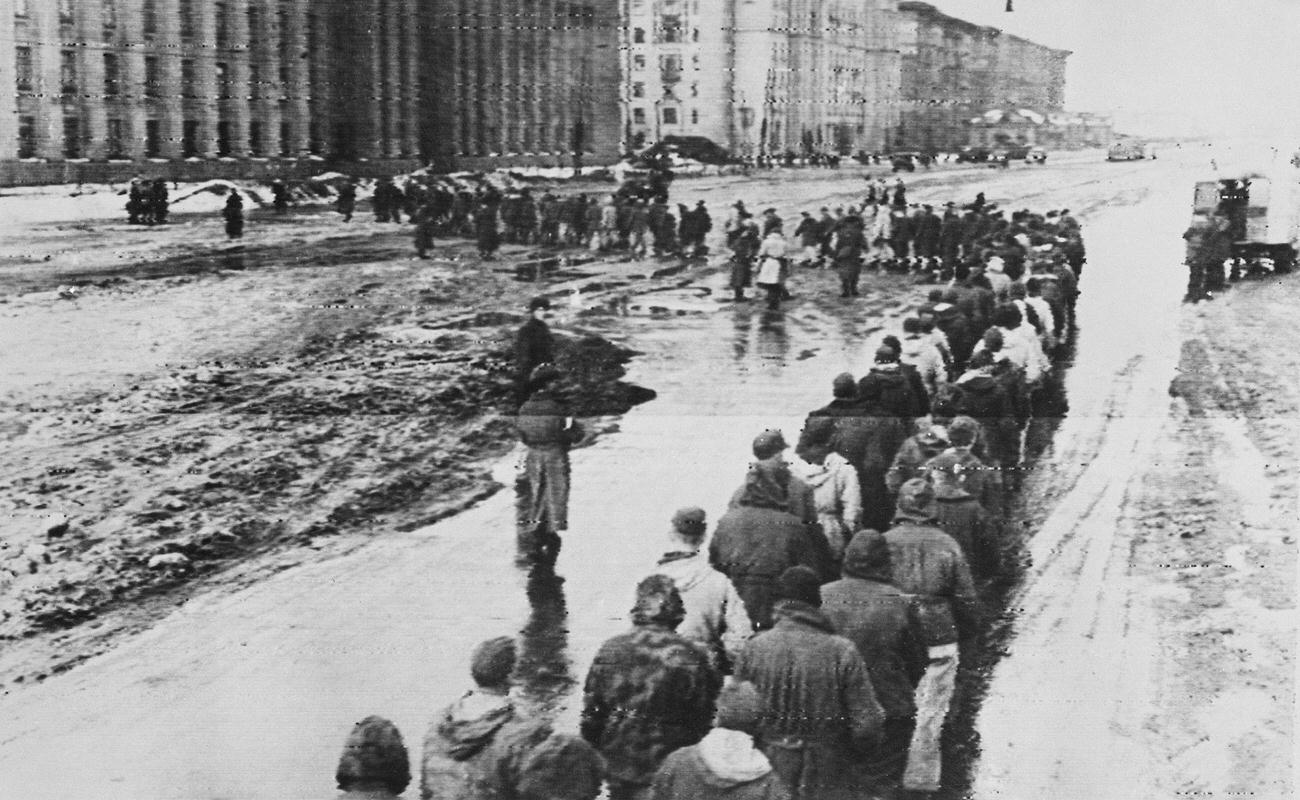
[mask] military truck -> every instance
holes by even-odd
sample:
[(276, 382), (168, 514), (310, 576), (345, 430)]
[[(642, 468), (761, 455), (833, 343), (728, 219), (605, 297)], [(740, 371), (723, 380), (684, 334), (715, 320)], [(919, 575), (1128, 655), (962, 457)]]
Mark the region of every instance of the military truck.
[(1226, 220), (1227, 233), (1231, 241), (1231, 255), (1235, 262), (1234, 273), (1242, 267), (1251, 272), (1269, 271), (1289, 272), (1294, 268), (1300, 248), (1300, 171), (1293, 170), (1269, 175), (1254, 172), (1200, 181), (1195, 186), (1193, 217), (1194, 225), (1214, 214)]

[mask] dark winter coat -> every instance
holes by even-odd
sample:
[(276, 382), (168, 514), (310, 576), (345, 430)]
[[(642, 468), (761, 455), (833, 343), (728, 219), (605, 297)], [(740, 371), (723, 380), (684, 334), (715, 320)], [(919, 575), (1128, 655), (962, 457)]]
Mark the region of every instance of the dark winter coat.
[(553, 363), (556, 359), (554, 338), (546, 322), (532, 317), (520, 327), (516, 334), (514, 351), (515, 355), (515, 375), (518, 382), (526, 382), (535, 368), (544, 363)]
[(950, 644), (974, 635), (979, 613), (979, 606), (968, 563), (961, 548), (955, 540), (935, 525), (913, 520), (900, 520), (885, 534), (890, 550), (892, 583), (902, 591), (916, 596), (928, 647)]
[(489, 800), (513, 796), (519, 769), (528, 751), (551, 733), (548, 725), (540, 721), (525, 721), (518, 716), (513, 705), (506, 697), (471, 692), (443, 710), (430, 726), (424, 740), (420, 795), (423, 800)]
[(896, 494), (903, 483), (910, 479), (922, 476), (922, 469), (926, 463), (949, 447), (949, 442), (935, 432), (932, 428), (928, 427), (921, 432), (906, 439), (897, 452), (886, 478), (886, 483), (891, 493)]
[(924, 629), (914, 600), (890, 583), (891, 576), (887, 564), (880, 568), (854, 559), (851, 549), (844, 565), (844, 578), (822, 587), (822, 609), (839, 634), (851, 640), (863, 657), (879, 702), (888, 718), (905, 718), (915, 714), (914, 687), (927, 667), (928, 655)]
[(996, 573), (999, 562), (997, 527), (994, 519), (981, 505), (977, 499), (967, 493), (963, 492), (959, 495), (937, 498), (938, 512), (937, 525), (960, 545), (968, 564), (982, 575), (988, 576)]
[(751, 749), (751, 758), (747, 759), (711, 759), (714, 749), (709, 746), (718, 734), (735, 737), (748, 736), (737, 731), (715, 731), (699, 744), (678, 750), (670, 754), (655, 776), (651, 800), (789, 800), (790, 792), (762, 754)]
[(910, 380), (900, 367), (877, 366), (872, 368), (858, 383), (858, 396), (870, 403), (874, 403), (882, 414), (907, 419), (913, 419), (928, 413), (923, 408), (922, 398), (917, 397)]
[(727, 576), (744, 602), (750, 618), (759, 630), (772, 626), (772, 609), (777, 579), (787, 568), (800, 565), (809, 567), (825, 578), (830, 567), (830, 557), (824, 536), (797, 517), (781, 509), (749, 505), (741, 505), (727, 511), (719, 520), (709, 546), (709, 560), (713, 567)]
[(649, 786), (662, 761), (673, 751), (699, 742), (710, 730), (721, 679), (702, 650), (661, 623), (647, 623), (607, 640), (597, 653), (586, 678), (580, 734), (606, 758), (607, 777), (625, 784)]
[(736, 669), (736, 678), (754, 683), (766, 706), (760, 725), (761, 741), (774, 767), (800, 800), (835, 800), (860, 797), (864, 787), (858, 762), (872, 749), (883, 725), (884, 712), (876, 697), (865, 662), (852, 642), (835, 634), (832, 624), (819, 609), (797, 601), (785, 600), (776, 605), (776, 627), (753, 638), (741, 652)]
[(1019, 428), (1017, 422), (1017, 410), (1000, 382), (992, 376), (976, 374), (964, 377), (957, 382), (956, 410), (958, 414), (974, 418), (983, 426), (987, 439), (990, 460), (1004, 466), (1016, 463), (1019, 446)]

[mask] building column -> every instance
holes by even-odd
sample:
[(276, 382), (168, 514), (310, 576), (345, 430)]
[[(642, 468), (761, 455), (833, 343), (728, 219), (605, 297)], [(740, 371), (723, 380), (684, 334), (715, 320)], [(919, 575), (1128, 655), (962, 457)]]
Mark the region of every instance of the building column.
[(322, 154), (333, 154), (337, 140), (333, 112), (336, 98), (338, 94), (332, 56), (335, 49), (334, 32), (335, 28), (331, 15), (337, 12), (317, 6), (308, 16), (307, 23), (310, 33), (308, 56), (310, 63), (310, 75), (304, 86), (309, 92), (309, 139), (313, 122), (318, 134), (318, 143)]
[(251, 98), (249, 62), (250, 64), (248, 12), (249, 0), (227, 0), (229, 41), (227, 50), (229, 83), (228, 99), (224, 109), (223, 119), (228, 123), (230, 132), (230, 155), (237, 158), (246, 158), (249, 154), (249, 137)]
[(107, 124), (107, 110), (104, 95), (104, 77), (103, 48), (90, 44), (102, 41), (103, 35), (100, 5), (95, 2), (76, 7), (74, 29), (77, 33), (78, 89), (81, 95), (83, 150), (84, 157), (94, 160), (103, 160), (106, 156)]
[(197, 85), (195, 89), (199, 111), (198, 154), (204, 158), (215, 158), (218, 153), (218, 127), (222, 102), (221, 97), (226, 92), (226, 85), (218, 83), (217, 63), (226, 57), (216, 49), (217, 28), (215, 4), (208, 2), (194, 2), (192, 7), (197, 16), (194, 27), (195, 39), (194, 59)]
[(120, 41), (135, 45), (118, 48), (122, 82), (122, 101), (124, 126), (123, 139), (123, 149), (126, 156), (134, 160), (143, 158), (146, 152), (145, 143), (147, 108), (145, 77), (145, 51), (139, 44), (144, 42), (142, 8), (139, 0), (126, 4), (121, 2), (118, 7), (118, 25), (121, 30)]
[[(35, 63), (34, 83), (36, 106), (36, 132), (37, 156), (53, 160), (63, 160), (63, 118), (61, 76), (61, 48), (57, 4), (52, 2), (27, 4), (38, 40), (32, 43)], [(5, 94), (14, 95), (14, 86), (5, 87)], [(14, 17), (11, 12), (8, 16), (10, 26)]]
[(161, 131), (161, 155), (168, 159), (180, 159), (183, 154), (184, 120), (184, 91), (181, 66), (183, 49), (175, 46), (181, 39), (180, 9), (179, 0), (158, 0), (159, 28), (159, 39), (165, 46), (156, 54), (160, 60), (160, 70), (162, 106)]
[(402, 14), (402, 34), (405, 38), (405, 60), (403, 64), (403, 80), (401, 84), (401, 113), (406, 121), (402, 147), (403, 154), (409, 156), (419, 156), (421, 151), (422, 129), (421, 91), (423, 83), (420, 74), (420, 65), (422, 60), (421, 39), (419, 32), (419, 17), (415, 0), (406, 0)]
[(310, 153), (310, 125), (309, 82), (308, 72), (310, 55), (307, 44), (307, 14), (306, 5), (309, 0), (293, 0), (288, 7), (282, 39), (284, 43), (280, 57), (288, 60), (289, 82), (283, 89), (288, 102), (288, 128), (289, 140), (287, 149), (291, 156), (301, 157)]
[(385, 70), (381, 80), (379, 97), (385, 108), (386, 127), (380, 131), (382, 137), (381, 152), (384, 156), (395, 157), (404, 153), (404, 138), (402, 133), (407, 122), (401, 100), (405, 82), (403, 68), (405, 51), (402, 27), (405, 0), (388, 0), (384, 5), (381, 40), (386, 56), (384, 63)]
[(13, 0), (0, 0), (0, 89), (0, 140), (0, 160), (16, 159), (18, 144), (15, 60), (15, 45), (14, 4)]
[(279, 156), (281, 152), (281, 124), (280, 99), (285, 93), (285, 88), (280, 79), (280, 60), (289, 56), (281, 52), (278, 8), (278, 4), (268, 3), (263, 6), (258, 17), (260, 30), (251, 32), (258, 46), (250, 52), (250, 58), (256, 61), (260, 68), (261, 84), (252, 87), (252, 110), (262, 129), (261, 144), (263, 149), (261, 155), (271, 157)]

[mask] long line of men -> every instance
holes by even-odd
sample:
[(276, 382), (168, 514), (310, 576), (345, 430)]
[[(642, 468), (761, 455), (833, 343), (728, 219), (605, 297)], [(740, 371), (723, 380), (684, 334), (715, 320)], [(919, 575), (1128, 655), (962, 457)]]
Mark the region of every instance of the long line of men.
[[(897, 334), (884, 337), (865, 375), (836, 375), (829, 404), (809, 413), (789, 461), (783, 433), (766, 429), (752, 443), (753, 460), (710, 537), (704, 510), (684, 507), (673, 515), (664, 552), (637, 586), (629, 630), (602, 644), (585, 677), (580, 728), (575, 736), (523, 711), (510, 690), (516, 661), (513, 637), (484, 641), (472, 654), (473, 689), (435, 716), (423, 743), (419, 796), (428, 799), (593, 800), (604, 786), (611, 800), (705, 800), (712, 798), (840, 800), (933, 793), (941, 787), (940, 739), (955, 689), (958, 663), (981, 629), (980, 585), (1004, 573), (1006, 493), (1018, 483), (1022, 433), (1051, 365), (1050, 355), (1071, 333), (1077, 284), (1066, 244), (1081, 244), (1078, 224), (1067, 214), (1018, 212), (1004, 223), (995, 209), (979, 208), (970, 220), (987, 220), (989, 233), (960, 250), (947, 285), (931, 290)], [(579, 435), (564, 405), (558, 370), (534, 347), (524, 354), (531, 364), (518, 426), (528, 453), (529, 502), (522, 504), (521, 530), (541, 538), (543, 569), (567, 524), (569, 448)], [(357, 796), (396, 796), (412, 781), (406, 749), (392, 723), (372, 717), (355, 728), (337, 774), (340, 788)], [(547, 303), (534, 300), (526, 341), (538, 339)], [(992, 243), (1009, 239), (1027, 251), (1015, 268)]]

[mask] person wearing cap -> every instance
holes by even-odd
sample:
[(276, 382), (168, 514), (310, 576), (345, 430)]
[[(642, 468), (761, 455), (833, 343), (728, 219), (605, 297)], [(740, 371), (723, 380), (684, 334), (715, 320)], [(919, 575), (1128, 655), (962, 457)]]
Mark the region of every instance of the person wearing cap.
[(931, 459), (940, 454), (950, 447), (947, 428), (952, 416), (951, 404), (945, 403), (941, 407), (937, 406), (928, 421), (923, 420), (918, 432), (907, 438), (899, 448), (885, 477), (885, 483), (891, 495), (896, 496), (903, 483), (915, 477), (924, 477), (923, 467)]
[[(785, 501), (786, 510), (810, 526), (817, 523), (816, 503), (812, 489), (793, 471), (789, 469), (783, 455), (788, 446), (781, 431), (769, 429), (761, 433), (753, 440), (752, 451), (754, 458), (760, 462), (773, 462), (775, 472), (781, 472), (785, 477)], [(728, 504), (728, 508), (735, 508), (742, 505), (741, 501), (748, 487), (750, 475), (748, 473), (745, 482), (734, 492)]]
[(560, 548), (560, 532), (567, 530), (570, 483), (569, 449), (584, 436), (583, 428), (574, 421), (556, 386), (562, 374), (552, 364), (542, 364), (535, 369), (529, 380), (532, 393), (520, 409), (515, 423), (520, 441), (527, 447), (523, 462), (527, 495), (519, 505), (519, 543), (522, 553), (553, 562)]
[(806, 567), (796, 566), (783, 571), (776, 583), (775, 626), (757, 635), (745, 646), (737, 663), (736, 679), (753, 682), (766, 707), (759, 729), (763, 749), (796, 800), (845, 800), (865, 796), (870, 783), (859, 767), (862, 759), (873, 752), (885, 717), (865, 663), (854, 643), (839, 635), (821, 607), (820, 576)]
[(742, 599), (726, 575), (713, 568), (702, 548), (707, 529), (705, 511), (696, 507), (678, 509), (672, 520), (669, 549), (658, 561), (652, 572), (672, 578), (681, 594), (686, 614), (677, 632), (705, 649), (715, 667), (724, 674), (730, 674), (732, 664), (742, 645), (753, 634), (753, 626)]
[(752, 216), (745, 207), (743, 201), (738, 200), (732, 205), (732, 209), (727, 219), (724, 224), (724, 233), (726, 237), (726, 243), (728, 247), (732, 247), (736, 238), (739, 234), (743, 221)]
[[(975, 572), (985, 577), (998, 575), (1000, 561), (998, 524), (993, 515), (982, 503), (975, 493), (984, 490), (988, 482), (981, 465), (976, 466), (966, 459), (967, 454), (943, 453), (925, 464), (925, 474), (934, 489), (937, 509), (936, 524), (960, 545), (968, 563)], [(971, 440), (971, 433), (959, 426), (958, 437), (964, 441)]]
[(832, 560), (838, 565), (842, 558), (845, 546), (860, 525), (862, 514), (861, 489), (856, 469), (833, 448), (836, 420), (830, 417), (814, 417), (809, 420), (801, 435), (797, 454), (802, 461), (801, 476), (813, 491), (820, 529), (826, 540)]
[(860, 398), (875, 397), (879, 413), (899, 418), (910, 425), (911, 420), (926, 415), (925, 398), (918, 397), (912, 382), (901, 366), (899, 350), (886, 343), (875, 351), (874, 362), (868, 373), (859, 380), (858, 393)]
[(840, 281), (842, 299), (859, 296), (859, 284), (862, 266), (862, 258), (867, 246), (861, 218), (855, 215), (845, 218), (845, 222), (838, 227), (834, 237), (834, 252), (833, 263)]
[(516, 332), (514, 348), (514, 369), (517, 404), (526, 400), (529, 392), (528, 381), (535, 369), (542, 364), (554, 364), (556, 357), (554, 337), (546, 321), (547, 316), (551, 310), (551, 300), (544, 296), (536, 296), (529, 301), (528, 308), (529, 318)]
[(999, 470), (984, 459), (986, 430), (979, 422), (968, 416), (957, 416), (948, 423), (948, 446), (923, 465), (913, 477), (923, 477), (932, 466), (948, 470), (950, 463), (960, 470), (962, 484), (988, 513), (998, 520), (1005, 518), (1003, 482)]
[(854, 643), (864, 660), (878, 699), (885, 713), (881, 744), (866, 764), (868, 774), (882, 781), (895, 781), (901, 777), (914, 725), (916, 710), (914, 687), (925, 672), (929, 658), (925, 635), (915, 601), (893, 585), (889, 547), (882, 533), (865, 529), (856, 534), (846, 550), (841, 579), (822, 587), (823, 611), (839, 633)]
[(729, 286), (733, 290), (735, 302), (744, 302), (748, 300), (744, 293), (745, 289), (753, 284), (753, 265), (761, 246), (758, 224), (747, 214), (739, 220), (734, 235), (729, 233), (729, 246), (732, 251)]
[(954, 691), (960, 642), (974, 640), (979, 618), (979, 603), (967, 561), (959, 544), (935, 524), (939, 514), (933, 490), (925, 479), (912, 479), (900, 488), (893, 526), (885, 533), (890, 555), (892, 582), (902, 591), (916, 597), (928, 649), (929, 662), (916, 690), (917, 715), (902, 784), (909, 791), (933, 792), (939, 790), (941, 766), (940, 738)]
[(400, 732), (392, 722), (379, 716), (370, 716), (355, 724), (346, 741), (335, 775), (337, 786), (341, 791), (340, 800), (386, 800), (397, 797), (406, 789), (411, 779), (409, 755)]
[(913, 420), (926, 416), (929, 412), (929, 404), (930, 394), (920, 370), (915, 364), (903, 359), (904, 348), (901, 340), (896, 335), (888, 334), (882, 337), (882, 347), (890, 348), (897, 357), (897, 368), (907, 380), (912, 399), (912, 405), (909, 416)]
[(915, 247), (918, 258), (930, 259), (939, 256), (942, 221), (934, 212), (933, 205), (923, 205), (914, 220), (916, 234)]
[(723, 688), (718, 698), (713, 728), (698, 744), (673, 751), (655, 774), (650, 800), (789, 800), (790, 794), (764, 754), (756, 745), (755, 738), (764, 710), (761, 696), (751, 682), (733, 681)]
[(485, 641), (473, 650), (470, 671), (477, 687), (446, 707), (432, 722), (424, 740), (421, 780), (421, 800), (492, 800), (503, 797), (516, 797), (522, 800), (593, 800), (598, 796), (603, 778), (603, 763), (593, 748), (579, 737), (556, 732), (548, 721), (522, 715), (510, 696), (512, 672), (516, 662), (515, 639), (503, 636)]
[(1018, 464), (1020, 449), (1020, 432), (1017, 405), (995, 373), (995, 350), (985, 349), (971, 357), (966, 371), (954, 384), (957, 390), (955, 408), (958, 414), (975, 419), (984, 429), (988, 460), (1000, 469), (1011, 470)]
[[(833, 565), (826, 541), (815, 521), (811, 523), (791, 512), (790, 490), (792, 477), (789, 465), (779, 458), (760, 459), (751, 464), (744, 484), (728, 510), (719, 520), (709, 546), (709, 562), (729, 578), (743, 600), (750, 619), (759, 630), (771, 627), (776, 578), (788, 567), (798, 565), (807, 566), (827, 579), (833, 578)], [(809, 502), (808, 506), (815, 516), (815, 503)]]
[(710, 730), (721, 679), (702, 649), (675, 632), (686, 615), (681, 596), (671, 577), (654, 574), (638, 583), (632, 617), (633, 629), (605, 641), (596, 654), (585, 681), (580, 726), (582, 737), (599, 751), (606, 761), (606, 776), (611, 800), (627, 800), (647, 797), (655, 772), (672, 751), (698, 743)]
[(774, 231), (782, 232), (783, 225), (783, 221), (777, 213), (775, 208), (767, 208), (762, 212), (761, 233), (764, 238)]
[(779, 225), (769, 229), (761, 243), (757, 256), (759, 270), (755, 280), (756, 285), (767, 292), (767, 309), (778, 310), (785, 293), (784, 285), (787, 273), (787, 245)]
[(903, 323), (904, 336), (900, 340), (900, 360), (903, 365), (909, 365), (915, 369), (921, 380), (927, 399), (936, 397), (949, 380), (944, 356), (934, 344), (931, 336), (925, 333), (922, 321), (919, 317), (907, 317)]
[(489, 196), (484, 198), (482, 202), (476, 205), (473, 216), (476, 239), (479, 255), (482, 260), (492, 260), (500, 245), (500, 235), (498, 227), (498, 214), (499, 202), (496, 197)]

